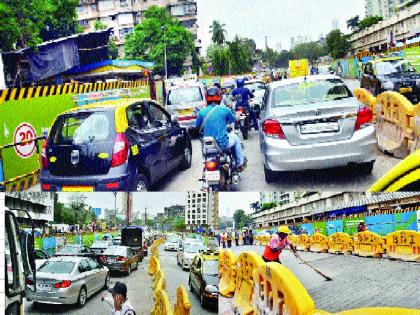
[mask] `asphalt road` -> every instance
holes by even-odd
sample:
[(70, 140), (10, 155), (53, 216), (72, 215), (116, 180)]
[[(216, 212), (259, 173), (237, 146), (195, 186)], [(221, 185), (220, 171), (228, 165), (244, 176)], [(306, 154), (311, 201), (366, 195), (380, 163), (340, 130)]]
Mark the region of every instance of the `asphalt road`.
[[(263, 156), (260, 150), (259, 136), (256, 131), (251, 131), (249, 139), (243, 142), (245, 146), (245, 154), (248, 159), (248, 166), (241, 176), (241, 182), (239, 186), (239, 191), (262, 191), (289, 190), (320, 191), (324, 190), (331, 191), (365, 191), (389, 170), (400, 161), (392, 156), (384, 154), (378, 150), (376, 152), (376, 162), (372, 173), (368, 175), (362, 174), (358, 174), (350, 168), (345, 168), (311, 171), (290, 172), (274, 183), (267, 184), (264, 177)], [(201, 189), (201, 184), (198, 180), (201, 176), (203, 163), (202, 165), (201, 146), (199, 140), (193, 139), (193, 152), (192, 167), (188, 170), (174, 173), (167, 177), (154, 188), (154, 190), (161, 191), (192, 191)], [(350, 89), (353, 90), (360, 84), (355, 80), (347, 80), (346, 82)]]
[[(299, 252), (302, 258), (309, 262), (316, 268), (333, 279), (332, 281), (327, 281), (307, 266), (298, 262), (291, 252), (283, 251), (281, 258), (283, 265), (290, 269), (301, 282), (315, 302), (316, 308), (330, 312), (338, 312), (350, 309), (366, 307), (400, 307), (420, 309), (420, 300), (417, 295), (420, 290), (420, 283), (417, 278), (420, 273), (420, 263), (394, 261), (387, 259), (364, 258), (350, 255), (337, 255), (321, 253)], [(231, 299), (219, 298), (219, 314), (231, 314)], [(241, 246), (232, 248), (235, 253), (252, 250), (261, 255), (263, 250), (263, 246)]]

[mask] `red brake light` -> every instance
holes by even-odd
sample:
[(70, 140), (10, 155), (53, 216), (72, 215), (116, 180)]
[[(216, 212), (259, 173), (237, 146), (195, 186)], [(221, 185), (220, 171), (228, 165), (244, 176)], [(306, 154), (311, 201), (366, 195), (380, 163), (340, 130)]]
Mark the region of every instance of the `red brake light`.
[(71, 281), (67, 280), (64, 280), (60, 282), (54, 284), (54, 288), (58, 288), (56, 289), (63, 288), (67, 288), (71, 286)]
[(47, 191), (51, 190), (51, 185), (49, 184), (42, 184), (42, 189), (43, 191)]
[(43, 142), (42, 146), (41, 159), (42, 167), (43, 169), (47, 169), (48, 167), (47, 150), (47, 145), (48, 139), (47, 139)]
[(125, 261), (128, 259), (126, 257), (122, 256), (118, 256), (116, 260), (119, 261)]
[(33, 280), (32, 280), (28, 278), (25, 279), (25, 284), (28, 285), (33, 285), (34, 284)]
[(111, 182), (106, 184), (106, 189), (118, 189), (119, 187), (119, 183), (117, 182)]
[(280, 139), (284, 139), (286, 138), (281, 126), (279, 122), (275, 120), (269, 119), (268, 119), (264, 121), (263, 126), (263, 130), (264, 134), (268, 136), (272, 136)]
[(122, 164), (126, 161), (128, 154), (128, 142), (126, 137), (124, 133), (117, 133), (116, 137), (115, 138), (113, 152), (111, 166), (112, 167), (118, 166)]
[(245, 109), (241, 107), (236, 110), (237, 114), (238, 112), (241, 113), (245, 112)]
[(217, 161), (206, 161), (205, 164), (205, 169), (209, 171), (213, 171), (216, 170), (216, 169), (218, 165)]
[(372, 123), (373, 115), (372, 111), (368, 108), (367, 107), (364, 107), (360, 108), (357, 114), (357, 117), (355, 126), (355, 130), (358, 130), (364, 127), (364, 125)]

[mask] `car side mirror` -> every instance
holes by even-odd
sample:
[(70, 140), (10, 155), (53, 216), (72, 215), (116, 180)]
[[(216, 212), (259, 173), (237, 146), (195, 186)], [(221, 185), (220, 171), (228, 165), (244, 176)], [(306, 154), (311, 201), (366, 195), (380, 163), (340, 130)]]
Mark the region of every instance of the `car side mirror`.
[(171, 115), (171, 123), (175, 125), (179, 123), (178, 117), (175, 115)]

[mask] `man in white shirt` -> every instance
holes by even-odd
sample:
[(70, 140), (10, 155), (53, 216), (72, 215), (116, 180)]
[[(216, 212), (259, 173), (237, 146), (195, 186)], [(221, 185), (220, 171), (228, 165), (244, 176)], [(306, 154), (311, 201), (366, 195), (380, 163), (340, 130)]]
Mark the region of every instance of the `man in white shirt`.
[(102, 301), (106, 301), (113, 309), (110, 315), (134, 315), (136, 314), (133, 307), (127, 298), (127, 286), (123, 283), (117, 281), (113, 288), (108, 288), (108, 292), (112, 294), (112, 298), (103, 294), (102, 297)]

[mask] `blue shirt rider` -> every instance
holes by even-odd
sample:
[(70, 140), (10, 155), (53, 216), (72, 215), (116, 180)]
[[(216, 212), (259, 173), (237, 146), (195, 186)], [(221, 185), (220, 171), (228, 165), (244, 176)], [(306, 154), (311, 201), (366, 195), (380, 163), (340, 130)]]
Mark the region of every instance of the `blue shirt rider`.
[(249, 105), (249, 100), (255, 96), (253, 94), (248, 88), (244, 87), (245, 83), (245, 79), (243, 78), (238, 78), (236, 81), (237, 88), (234, 89), (231, 95), (237, 99), (236, 107), (235, 109), (242, 107), (247, 109), (251, 115), (253, 122), (255, 130), (258, 130), (258, 123), (256, 115), (254, 111)]
[(245, 159), (240, 140), (236, 134), (227, 132), (227, 124), (234, 123), (236, 118), (232, 111), (228, 108), (224, 106), (217, 106), (220, 104), (221, 100), (220, 90), (216, 87), (211, 87), (207, 89), (206, 97), (207, 105), (205, 108), (201, 109), (196, 120), (196, 127), (202, 129), (202, 132), (205, 137), (213, 137), (221, 148), (226, 149), (234, 148), (235, 153), (239, 170), (244, 169)]

